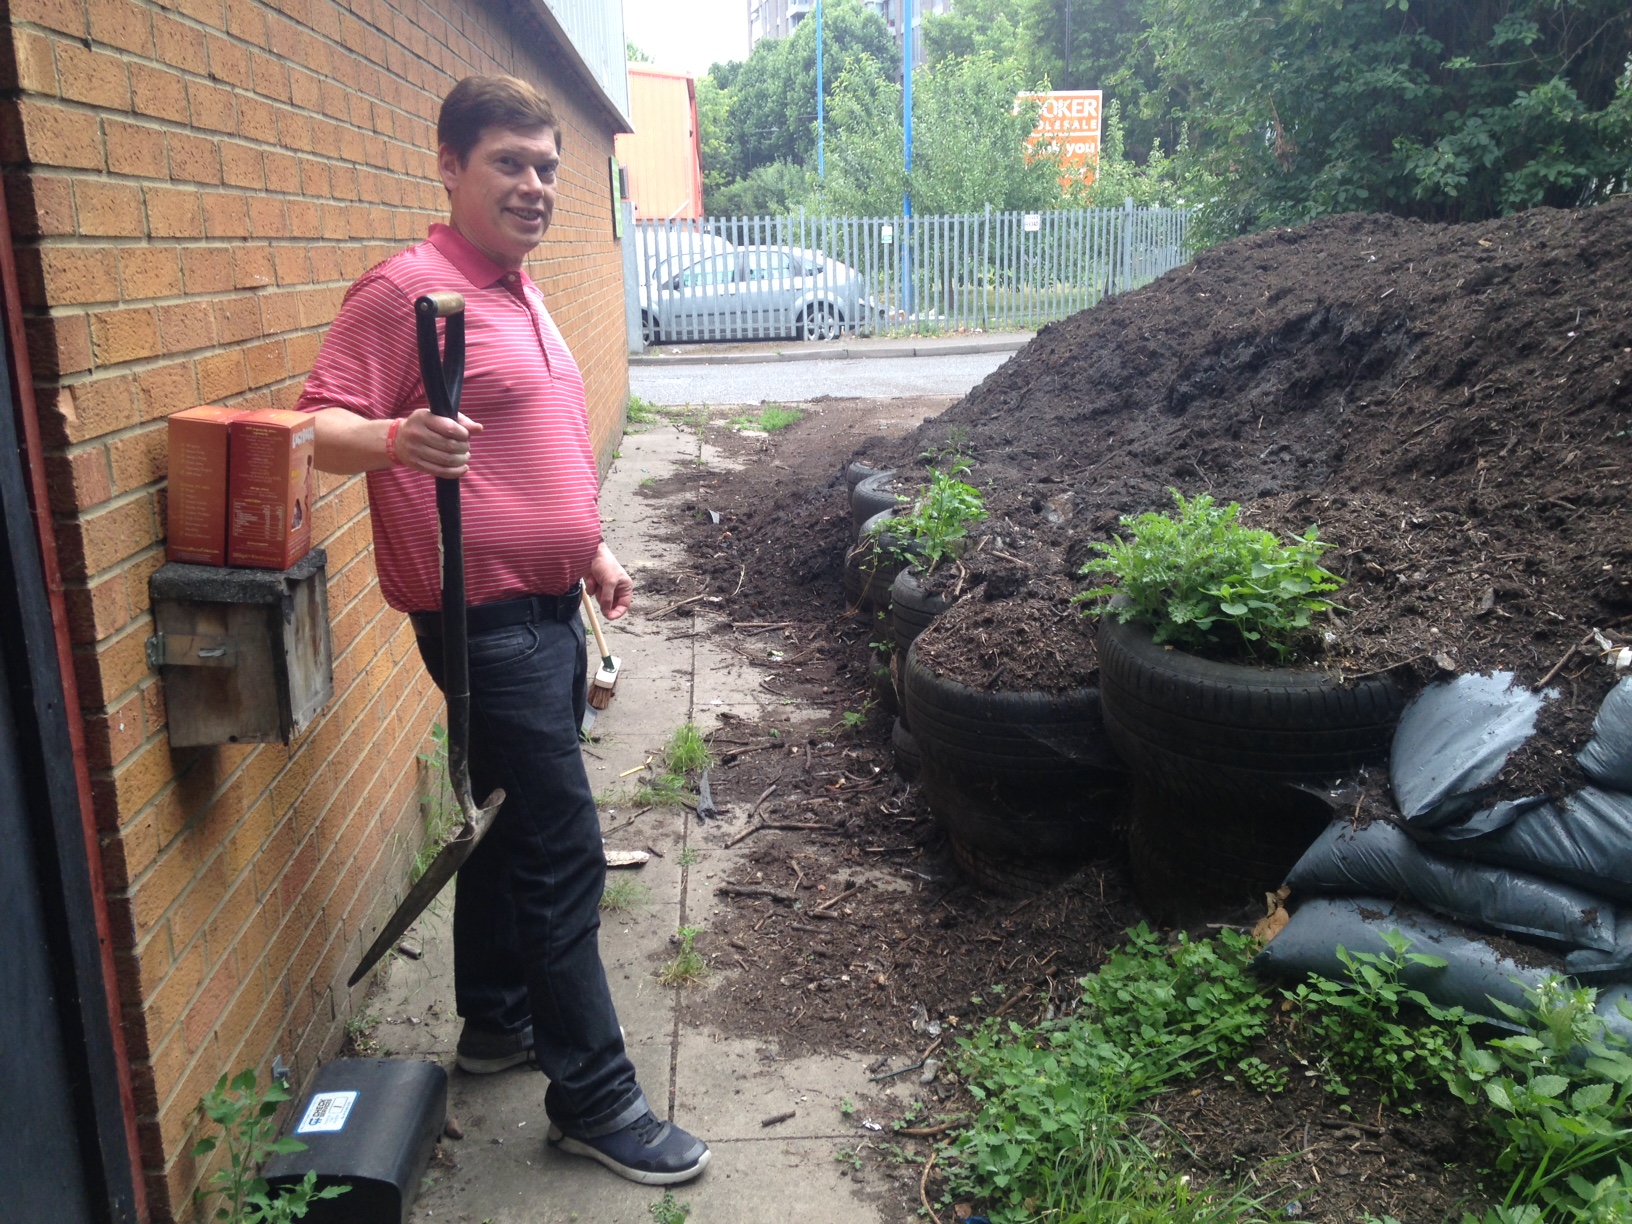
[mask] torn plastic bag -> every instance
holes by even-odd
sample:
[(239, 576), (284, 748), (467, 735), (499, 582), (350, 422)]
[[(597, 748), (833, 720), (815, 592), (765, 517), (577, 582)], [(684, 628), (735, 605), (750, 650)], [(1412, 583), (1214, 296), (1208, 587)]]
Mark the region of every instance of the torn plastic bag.
[(1513, 684), (1513, 673), (1499, 671), (1490, 675), (1466, 674), (1426, 688), (1404, 710), (1393, 741), (1389, 770), (1396, 800), (1405, 820), (1420, 828), (1439, 828), (1476, 809), (1512, 753), (1531, 737), (1546, 696)]
[(1569, 883), (1623, 903), (1632, 903), (1632, 796), (1588, 786), (1557, 803), (1530, 804), (1519, 816), (1498, 826), (1494, 832), (1469, 832), (1480, 828), (1482, 812), (1460, 825), (1414, 835), (1434, 852), (1523, 871)]
[(1577, 761), (1588, 776), (1601, 786), (1624, 792), (1632, 792), (1632, 677), (1620, 680), (1606, 697), (1594, 721), (1593, 738), (1577, 756)]
[(1347, 971), (1335, 953), (1339, 945), (1351, 952), (1388, 953), (1382, 932), (1397, 931), (1410, 941), (1412, 951), (1445, 959), (1443, 968), (1409, 963), (1401, 969), (1401, 980), (1442, 1007), (1459, 1006), (1504, 1028), (1516, 1028), (1489, 1004), (1492, 998), (1516, 1007), (1525, 1006), (1524, 987), (1537, 988), (1548, 976), (1564, 972), (1561, 962), (1548, 966), (1545, 954), (1537, 954), (1535, 965), (1521, 965), (1469, 932), (1410, 907), (1375, 898), (1314, 898), (1301, 905), (1284, 929), (1251, 962), (1252, 969), (1265, 976), (1294, 982), (1314, 973), (1338, 981), (1347, 980)]
[(1376, 895), (1412, 900), (1421, 906), (1475, 925), (1563, 945), (1610, 954), (1616, 947), (1616, 909), (1611, 903), (1578, 888), (1501, 868), (1428, 854), (1390, 822), (1376, 821), (1358, 829), (1341, 819), (1330, 824), (1289, 873), (1287, 882), (1297, 894)]

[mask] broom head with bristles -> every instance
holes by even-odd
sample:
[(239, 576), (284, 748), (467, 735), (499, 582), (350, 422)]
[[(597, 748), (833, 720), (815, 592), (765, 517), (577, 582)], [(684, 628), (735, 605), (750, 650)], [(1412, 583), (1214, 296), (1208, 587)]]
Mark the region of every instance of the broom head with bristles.
[(622, 661), (613, 655), (610, 668), (603, 662), (593, 678), (589, 687), (587, 696), (589, 705), (598, 710), (608, 708), (613, 698)]

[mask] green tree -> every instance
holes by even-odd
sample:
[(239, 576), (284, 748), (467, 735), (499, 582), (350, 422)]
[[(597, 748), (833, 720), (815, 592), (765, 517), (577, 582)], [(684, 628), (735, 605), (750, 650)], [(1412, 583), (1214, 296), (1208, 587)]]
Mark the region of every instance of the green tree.
[[(807, 19), (787, 39), (759, 41), (746, 61), (714, 66), (709, 73), (717, 87), (729, 95), (724, 139), (729, 147), (731, 179), (742, 179), (756, 168), (780, 161), (802, 166), (815, 161), (815, 22)], [(893, 55), (893, 42), (881, 17), (863, 6), (860, 0), (824, 0), (824, 85), (830, 101), (842, 75), (858, 57), (869, 56), (881, 64)]]
[(631, 63), (651, 63), (651, 58), (647, 53), (631, 40), (626, 40), (626, 60)]
[(998, 62), (1018, 61), (1021, 23), (1021, 0), (957, 0), (948, 14), (924, 14), (921, 29), (924, 63), (932, 69), (947, 60), (968, 58), (981, 53), (989, 54)]
[(1148, 0), (1146, 45), (1167, 86), (1183, 100), (1202, 164), (1217, 177), (1214, 224), (1235, 232), (1298, 222), (1332, 211), (1385, 211), (1444, 222), (1474, 220), (1538, 205), (1576, 206), (1627, 188), (1632, 175), (1632, 8), (1623, 0), (1482, 0), (1457, 4), (1372, 0)]
[[(914, 163), (910, 181), (914, 211), (925, 214), (972, 212), (990, 205), (1003, 210), (1035, 209), (1060, 204), (1059, 169), (1052, 158), (1027, 156), (1026, 140), (1036, 124), (1036, 105), (1016, 109), (1014, 99), (1029, 86), (1014, 61), (1000, 62), (987, 52), (918, 69), (914, 77)], [(826, 182), (819, 187), (821, 205), (829, 212), (894, 215), (900, 211), (904, 186), (901, 90), (875, 61), (868, 59), (853, 64), (840, 80), (831, 106)]]

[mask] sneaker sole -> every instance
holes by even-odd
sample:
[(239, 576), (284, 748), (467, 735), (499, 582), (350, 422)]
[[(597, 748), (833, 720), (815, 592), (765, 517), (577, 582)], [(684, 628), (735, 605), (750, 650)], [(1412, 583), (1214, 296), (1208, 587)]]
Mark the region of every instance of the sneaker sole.
[(712, 1152), (706, 1148), (696, 1164), (689, 1169), (668, 1173), (643, 1171), (622, 1165), (592, 1146), (565, 1135), (552, 1126), (548, 1142), (562, 1151), (591, 1158), (625, 1179), (644, 1185), (674, 1185), (689, 1181), (699, 1176), (710, 1162)]
[(493, 1074), (531, 1062), (533, 1057), (530, 1050), (518, 1053), (495, 1058), (482, 1059), (460, 1054), (456, 1055), (456, 1065), (468, 1074), (481, 1075)]

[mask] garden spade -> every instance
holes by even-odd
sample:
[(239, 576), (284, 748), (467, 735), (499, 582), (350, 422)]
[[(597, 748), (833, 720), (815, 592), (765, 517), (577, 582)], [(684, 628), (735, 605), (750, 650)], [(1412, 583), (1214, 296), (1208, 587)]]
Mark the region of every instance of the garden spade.
[[(438, 895), (488, 831), (505, 795), (497, 789), (478, 808), (471, 794), (469, 772), (470, 720), (469, 666), (460, 484), (458, 478), (438, 478), (436, 492), (442, 556), (442, 637), (444, 653), (444, 690), (447, 703), (447, 749), (449, 782), (462, 819), (382, 929), (347, 982), (355, 986)], [(419, 363), (431, 412), (448, 419), (457, 420), (465, 360), (464, 300), (457, 292), (428, 294), (414, 302)], [(445, 318), (445, 354), (439, 350), (436, 319)]]

